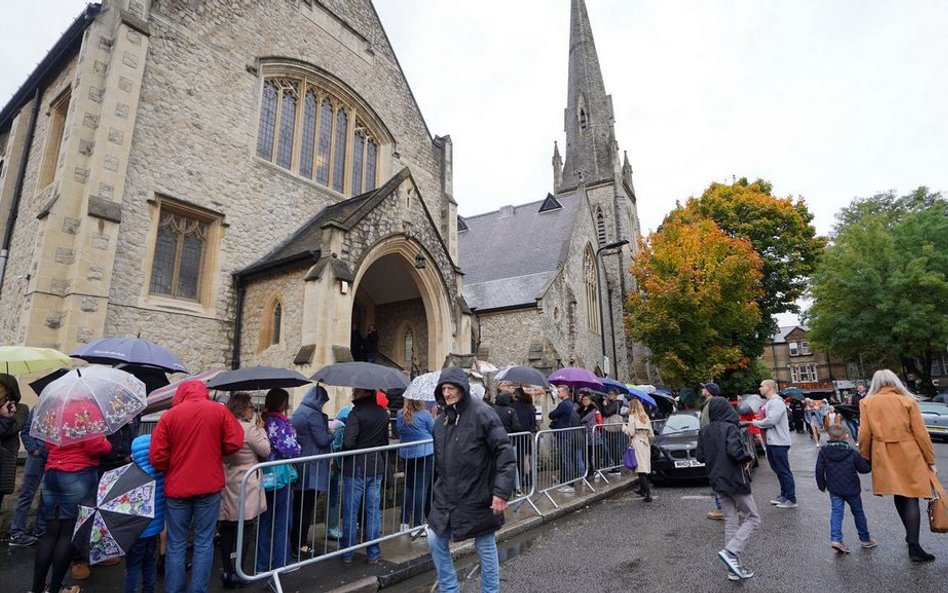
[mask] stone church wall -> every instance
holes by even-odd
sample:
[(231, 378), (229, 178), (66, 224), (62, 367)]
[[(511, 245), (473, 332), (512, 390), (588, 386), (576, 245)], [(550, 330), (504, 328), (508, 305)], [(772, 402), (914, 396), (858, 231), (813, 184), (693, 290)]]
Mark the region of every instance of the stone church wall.
[(421, 371), (436, 370), (427, 368), (428, 352), (428, 325), (425, 313), (424, 302), (420, 299), (404, 301), (376, 306), (374, 322), (379, 333), (379, 351), (386, 354), (398, 364), (403, 364), (404, 360), (405, 348), (404, 342), (406, 330), (409, 326), (413, 331), (413, 359)]

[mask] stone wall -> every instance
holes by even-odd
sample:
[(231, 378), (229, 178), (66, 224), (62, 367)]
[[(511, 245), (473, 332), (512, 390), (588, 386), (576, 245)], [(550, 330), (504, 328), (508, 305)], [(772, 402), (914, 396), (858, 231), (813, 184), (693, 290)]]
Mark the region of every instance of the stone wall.
[[(305, 268), (257, 278), (247, 286), (244, 297), (241, 339), (241, 366), (263, 365), (290, 368), (302, 344), (302, 323)], [(270, 325), (269, 314), (273, 299), (279, 299), (282, 307), (282, 326), (280, 343), (271, 345), (262, 342), (261, 335), (264, 331), (264, 325)]]
[(404, 301), (375, 306), (375, 324), (379, 334), (379, 351), (404, 367), (404, 340), (406, 329), (410, 327), (413, 332), (413, 360), (422, 372), (439, 368), (442, 361), (431, 361), (439, 364), (433, 368), (428, 368), (428, 327), (424, 304), (420, 298)]

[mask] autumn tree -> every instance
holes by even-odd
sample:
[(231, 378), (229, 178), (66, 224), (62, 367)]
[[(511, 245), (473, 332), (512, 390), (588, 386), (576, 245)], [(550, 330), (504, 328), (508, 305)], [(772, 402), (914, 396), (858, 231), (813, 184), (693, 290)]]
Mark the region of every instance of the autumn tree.
[(900, 198), (891, 192), (855, 200), (838, 214), (831, 241), (813, 278), (812, 295), (814, 302), (808, 313), (811, 342), (842, 357), (853, 359), (860, 357), (919, 376), (922, 391), (935, 392), (931, 379), (932, 358), (942, 354), (948, 344), (948, 200), (922, 187)]
[(746, 367), (751, 363), (744, 350), (746, 337), (752, 334), (760, 319), (759, 304), (762, 262), (749, 240), (730, 236), (710, 220), (703, 219), (692, 222), (669, 221), (644, 241), (631, 269), (639, 289), (629, 295), (626, 318), (627, 330), (633, 339), (645, 345), (651, 351), (651, 361), (659, 366), (666, 382), (674, 387), (690, 386), (716, 376), (725, 370)]
[(707, 219), (711, 220), (730, 237), (748, 239), (761, 260), (763, 277), (762, 288), (756, 300), (761, 315), (753, 336), (744, 339), (742, 344), (744, 356), (757, 358), (778, 328), (775, 317), (779, 313), (798, 311), (797, 301), (803, 296), (817, 260), (825, 244), (825, 239), (817, 236), (812, 222), (813, 216), (803, 199), (784, 198), (773, 196), (771, 183), (759, 179), (751, 183), (744, 177), (731, 184), (712, 183), (700, 197), (689, 199), (684, 206), (679, 206), (668, 215), (664, 224), (677, 223), (690, 223)]

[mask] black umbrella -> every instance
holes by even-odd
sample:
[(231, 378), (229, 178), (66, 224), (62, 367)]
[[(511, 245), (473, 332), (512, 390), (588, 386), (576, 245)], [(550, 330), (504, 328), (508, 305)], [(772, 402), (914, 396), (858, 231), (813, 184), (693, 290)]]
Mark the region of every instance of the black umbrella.
[(73, 535), (73, 542), (78, 552), (94, 564), (126, 555), (141, 533), (156, 517), (156, 480), (132, 463), (104, 473), (92, 498), (80, 504), (78, 517)]
[(677, 406), (674, 398), (670, 396), (657, 392), (653, 392), (651, 395), (655, 401), (660, 415), (666, 417), (672, 414), (676, 410)]
[(530, 367), (520, 366), (512, 366), (499, 371), (494, 377), (496, 381), (507, 381), (519, 384), (537, 386), (545, 388), (549, 388), (549, 383), (545, 375), (538, 370)]
[(797, 387), (787, 387), (779, 392), (779, 395), (784, 398), (789, 397), (793, 399), (801, 400), (805, 399), (805, 395), (801, 389)]
[(120, 364), (115, 367), (129, 373), (143, 382), (146, 388), (146, 394), (155, 390), (170, 384), (166, 371), (158, 368), (143, 365), (127, 364)]
[(295, 370), (264, 366), (255, 366), (222, 372), (206, 383), (209, 389), (228, 391), (257, 390), (279, 388), (296, 387), (312, 382)]
[(858, 420), (860, 415), (859, 412), (859, 405), (843, 404), (838, 404), (834, 406), (835, 410), (843, 416), (847, 421), (851, 421), (854, 419)]
[(60, 368), (28, 384), (38, 397), (42, 392), (44, 388), (52, 382), (68, 373), (71, 370), (67, 368)]
[(149, 366), (174, 373), (188, 371), (185, 366), (178, 357), (165, 348), (158, 345), (139, 338), (127, 338), (107, 337), (85, 344), (73, 352), (71, 356), (91, 363), (113, 365), (124, 363)]
[(368, 389), (386, 390), (396, 388), (408, 389), (410, 383), (406, 375), (397, 369), (367, 362), (343, 362), (325, 366), (310, 377), (311, 380), (333, 386), (339, 386)]

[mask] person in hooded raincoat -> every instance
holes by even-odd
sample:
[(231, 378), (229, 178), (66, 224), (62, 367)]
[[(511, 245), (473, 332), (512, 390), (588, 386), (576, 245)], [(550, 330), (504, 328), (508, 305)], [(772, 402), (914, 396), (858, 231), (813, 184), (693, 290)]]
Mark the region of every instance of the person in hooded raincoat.
[[(329, 492), (330, 459), (303, 462), (298, 465), (299, 479), (294, 485), (293, 517), (290, 538), (291, 549), (303, 555), (311, 553), (308, 536), (309, 529), (313, 522), (313, 515), (318, 493)], [(331, 453), (333, 437), (329, 430), (328, 416), (323, 412), (323, 407), (330, 399), (324, 386), (318, 385), (309, 389), (304, 395), (291, 420), (301, 449), (300, 456), (306, 457)]]
[(514, 489), (516, 461), (507, 433), (493, 409), (481, 400), (471, 397), (466, 371), (458, 367), (448, 367), (442, 371), (434, 396), (445, 411), (435, 422), (434, 445), (436, 479), (433, 489), (431, 508), (428, 518), (429, 527), (428, 540), (432, 557), (438, 576), (439, 590), (445, 593), (458, 592), (458, 580), (449, 547), (450, 540), (459, 541), (474, 538), (481, 569), (482, 593), (494, 593), (500, 590), (499, 569), (495, 533), (503, 524), (505, 509)]

